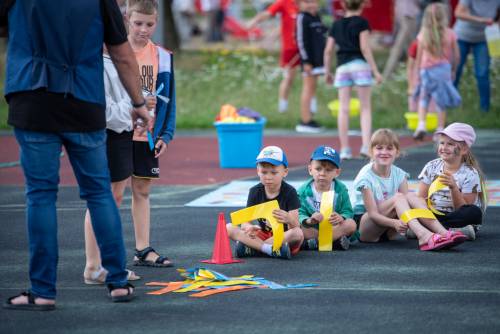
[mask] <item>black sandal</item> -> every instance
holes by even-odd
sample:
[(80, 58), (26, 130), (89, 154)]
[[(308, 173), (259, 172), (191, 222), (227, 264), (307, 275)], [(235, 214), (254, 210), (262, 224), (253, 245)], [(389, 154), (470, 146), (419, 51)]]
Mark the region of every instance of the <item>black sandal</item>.
[[(154, 249), (151, 247), (147, 247), (140, 251), (136, 249), (135, 254), (136, 259), (134, 259), (134, 265), (137, 266), (162, 267), (172, 267), (173, 263), (171, 262), (170, 261), (168, 257), (159, 255)], [(147, 260), (146, 261), (147, 255), (152, 252), (158, 254), (158, 257), (155, 261)], [(163, 262), (168, 261), (169, 261), (169, 262), (165, 263)]]
[[(109, 295), (113, 303), (114, 302), (128, 302), (132, 300), (134, 298), (133, 291), (134, 286), (132, 284), (128, 283), (127, 284), (122, 286), (118, 286), (113, 284), (108, 284), (107, 286), (109, 291)], [(118, 296), (113, 296), (112, 297), (111, 292), (117, 289), (127, 289), (127, 293), (126, 295)]]
[[(36, 304), (35, 301), (36, 296), (30, 292), (22, 292), (21, 294), (11, 297), (4, 303), (3, 307), (7, 309), (20, 310), (45, 311), (55, 310), (55, 304)], [(12, 304), (12, 300), (20, 296), (25, 296), (29, 299), (27, 304)]]

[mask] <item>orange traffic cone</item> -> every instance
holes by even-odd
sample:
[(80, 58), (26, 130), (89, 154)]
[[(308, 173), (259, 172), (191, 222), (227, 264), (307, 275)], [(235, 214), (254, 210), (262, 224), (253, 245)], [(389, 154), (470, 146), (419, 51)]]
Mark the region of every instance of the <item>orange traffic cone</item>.
[(228, 264), (242, 262), (241, 260), (235, 260), (232, 258), (232, 254), (230, 246), (229, 238), (227, 234), (225, 218), (223, 212), (219, 213), (218, 222), (214, 243), (213, 250), (212, 258), (209, 260), (202, 260), (201, 262), (205, 263), (214, 264)]

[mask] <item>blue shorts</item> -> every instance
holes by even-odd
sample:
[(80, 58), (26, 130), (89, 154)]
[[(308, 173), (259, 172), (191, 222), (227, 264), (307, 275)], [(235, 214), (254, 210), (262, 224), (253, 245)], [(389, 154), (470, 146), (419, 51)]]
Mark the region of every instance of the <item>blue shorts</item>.
[(369, 86), (373, 85), (373, 79), (370, 66), (367, 62), (361, 59), (356, 59), (337, 67), (335, 75), (334, 87), (339, 88), (343, 87), (356, 86)]

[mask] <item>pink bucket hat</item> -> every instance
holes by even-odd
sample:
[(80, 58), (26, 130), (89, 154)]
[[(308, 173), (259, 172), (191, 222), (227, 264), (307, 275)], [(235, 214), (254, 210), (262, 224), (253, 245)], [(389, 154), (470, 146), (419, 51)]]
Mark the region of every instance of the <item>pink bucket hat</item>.
[(476, 135), (474, 129), (469, 124), (455, 122), (449, 125), (441, 131), (435, 132), (438, 134), (443, 134), (449, 137), (453, 140), (460, 142), (465, 142), (469, 148), (475, 143)]

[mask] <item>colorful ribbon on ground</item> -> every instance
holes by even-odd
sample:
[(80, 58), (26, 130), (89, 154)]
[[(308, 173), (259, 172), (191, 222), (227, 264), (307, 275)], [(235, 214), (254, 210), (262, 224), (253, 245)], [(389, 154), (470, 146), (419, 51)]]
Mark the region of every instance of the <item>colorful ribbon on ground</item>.
[(334, 192), (332, 189), (331, 191), (323, 192), (322, 195), (320, 208), (320, 212), (323, 216), (323, 220), (319, 223), (318, 246), (319, 251), (332, 251), (333, 237), (333, 228), (330, 222), (329, 223), (329, 218), (333, 211), (334, 196)]
[(181, 276), (185, 278), (185, 281), (165, 282), (149, 282), (145, 284), (148, 286), (159, 286), (163, 288), (146, 293), (150, 295), (162, 295), (172, 292), (176, 293), (193, 292), (190, 297), (199, 298), (230, 291), (234, 291), (257, 288), (268, 288), (273, 290), (278, 289), (291, 289), (313, 287), (318, 284), (293, 284), (283, 285), (252, 275), (244, 275), (236, 277), (229, 277), (212, 270), (204, 268), (193, 268), (189, 269), (177, 269)]
[(283, 224), (279, 223), (274, 217), (272, 213), (274, 209), (279, 209), (279, 205), (276, 199), (271, 201), (256, 205), (240, 210), (230, 213), (231, 219), (232, 224), (236, 226), (240, 225), (244, 223), (249, 223), (254, 220), (261, 218), (262, 219), (266, 219), (270, 224), (272, 229), (273, 235), (273, 251), (280, 249), (284, 239), (284, 229)]

